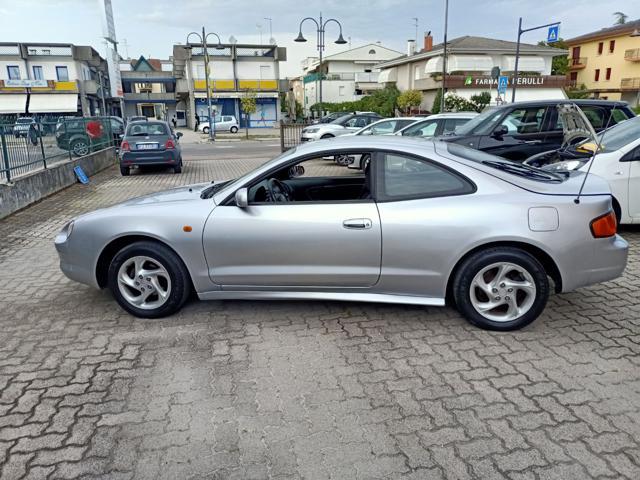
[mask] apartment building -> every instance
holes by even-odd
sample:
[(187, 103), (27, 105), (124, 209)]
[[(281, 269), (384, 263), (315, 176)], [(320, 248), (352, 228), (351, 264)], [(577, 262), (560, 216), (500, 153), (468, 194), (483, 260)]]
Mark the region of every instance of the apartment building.
[[(140, 57), (136, 60), (120, 61), (120, 71), (124, 95), (124, 117), (142, 116), (152, 119), (160, 119), (170, 121), (176, 114), (176, 96), (175, 91), (176, 79), (173, 73), (173, 62), (168, 59), (164, 60)], [(186, 120), (183, 111), (181, 116), (177, 119), (180, 126), (186, 125)]]
[(594, 98), (628, 101), (631, 105), (640, 106), (640, 19), (627, 23), (599, 30), (566, 40), (569, 50), (569, 72), (568, 77), (571, 84), (578, 86), (584, 85)]
[[(447, 91), (468, 99), (472, 96), (486, 91), (490, 92), (494, 102), (497, 95), (497, 81), (491, 77), (491, 72), (494, 67), (500, 67), (502, 75), (509, 76), (508, 88), (504, 99), (511, 100), (512, 86), (514, 81), (516, 42), (471, 36), (463, 36), (447, 41), (447, 74), (445, 80), (445, 86)], [(417, 52), (413, 41), (408, 42), (406, 55), (378, 65), (379, 73), (378, 82), (382, 84), (395, 83), (400, 90), (419, 90), (424, 94), (421, 109), (431, 110), (437, 93), (442, 87), (443, 79), (443, 62), (444, 44), (433, 45), (433, 36), (427, 33), (424, 37), (422, 49)], [(563, 88), (567, 83), (564, 75), (551, 75), (553, 57), (568, 55), (566, 50), (521, 43), (518, 69), (520, 73), (517, 82), (516, 101), (566, 98)]]
[(402, 53), (384, 46), (379, 43), (372, 43), (324, 57), (321, 67), (318, 57), (310, 57), (302, 61), (304, 94), (301, 102), (306, 113), (308, 113), (310, 107), (319, 101), (319, 79), (322, 74), (323, 102), (337, 103), (357, 100), (383, 87), (378, 82), (378, 72), (374, 70), (378, 64), (399, 57)]
[[(241, 98), (249, 92), (256, 95), (257, 111), (250, 116), (249, 126), (255, 128), (274, 126), (280, 119), (279, 95), (287, 93), (288, 81), (280, 79), (279, 63), (286, 60), (286, 48), (275, 45), (266, 45), (229, 43), (219, 45), (207, 44), (207, 53), (209, 57), (209, 87), (213, 111), (217, 115), (234, 115), (243, 128), (246, 123), (241, 107)], [(201, 44), (173, 45), (173, 65), (176, 82), (176, 111), (178, 115), (183, 115), (189, 128), (194, 128), (196, 114), (202, 119), (208, 116), (204, 50)]]
[(108, 113), (119, 114), (119, 101), (113, 102), (109, 95), (107, 62), (92, 47), (55, 43), (4, 43), (0, 44), (0, 114), (49, 116), (82, 114), (87, 115), (103, 114), (102, 91), (101, 82), (104, 86), (105, 106)]

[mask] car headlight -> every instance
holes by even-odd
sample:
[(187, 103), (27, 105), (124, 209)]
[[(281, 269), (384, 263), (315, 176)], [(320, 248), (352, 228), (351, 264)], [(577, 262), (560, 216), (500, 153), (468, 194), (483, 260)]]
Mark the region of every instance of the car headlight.
[(64, 243), (71, 235), (73, 231), (74, 224), (74, 220), (72, 220), (66, 224), (58, 234), (56, 237), (55, 242), (58, 243)]
[(547, 165), (541, 168), (544, 170), (551, 171), (570, 171), (575, 170), (582, 166), (583, 162), (576, 160), (567, 160)]
[(314, 133), (318, 132), (319, 129), (317, 128), (309, 128), (302, 131), (305, 133)]

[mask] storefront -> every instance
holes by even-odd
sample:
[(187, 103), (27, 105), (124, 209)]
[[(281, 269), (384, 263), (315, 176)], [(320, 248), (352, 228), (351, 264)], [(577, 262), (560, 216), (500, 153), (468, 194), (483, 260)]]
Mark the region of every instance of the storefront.
[[(513, 86), (516, 81), (516, 101), (529, 101), (546, 100), (567, 99), (563, 88), (566, 84), (566, 77), (562, 75), (525, 75), (517, 78), (510, 76), (508, 80), (506, 93), (500, 97), (501, 101), (511, 102)], [(490, 92), (492, 99), (491, 103), (496, 104), (499, 96), (497, 90), (498, 80), (486, 75), (448, 75), (446, 82), (446, 88), (449, 93), (468, 99), (483, 92)]]
[[(249, 124), (250, 128), (272, 128), (278, 123), (278, 99), (277, 94), (261, 94), (265, 96), (257, 96), (256, 101), (256, 112), (250, 115)], [(245, 128), (246, 124), (245, 116), (242, 111), (241, 101), (241, 97), (234, 93), (222, 99), (218, 93), (216, 97), (211, 99), (211, 112), (217, 116), (224, 115), (231, 115), (235, 117), (241, 127)], [(201, 120), (208, 118), (208, 104), (205, 93), (196, 92), (195, 107), (196, 112)]]

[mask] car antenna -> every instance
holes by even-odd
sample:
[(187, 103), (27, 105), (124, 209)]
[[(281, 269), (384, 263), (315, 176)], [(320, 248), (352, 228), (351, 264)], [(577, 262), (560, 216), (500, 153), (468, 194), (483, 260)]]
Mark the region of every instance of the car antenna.
[[(581, 186), (577, 195), (573, 202), (576, 204), (580, 204), (580, 199), (592, 166), (595, 160), (595, 157), (599, 151), (606, 132), (613, 117), (613, 113), (617, 107), (614, 105), (607, 120), (607, 124), (600, 134), (597, 142), (596, 147), (591, 157), (589, 165), (586, 173), (583, 179)], [(573, 104), (578, 108), (576, 104)]]

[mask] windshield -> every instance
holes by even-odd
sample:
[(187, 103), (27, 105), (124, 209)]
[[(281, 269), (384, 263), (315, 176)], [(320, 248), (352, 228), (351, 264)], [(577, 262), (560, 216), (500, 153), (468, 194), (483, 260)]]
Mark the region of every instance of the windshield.
[(167, 135), (168, 133), (167, 127), (163, 123), (149, 122), (139, 123), (130, 124), (127, 130), (127, 136), (136, 136), (159, 135)]
[(455, 135), (467, 135), (473, 133), (481, 133), (474, 131), (478, 128), (486, 124), (491, 125), (502, 115), (503, 111), (502, 109), (497, 109), (494, 107), (486, 110), (463, 125), (459, 126), (456, 130)]
[[(613, 152), (625, 146), (631, 142), (640, 138), (640, 117), (636, 117), (622, 122), (608, 129), (601, 132), (597, 135), (597, 141), (600, 145), (600, 152)], [(587, 145), (594, 142), (587, 140), (578, 145), (578, 147)], [(595, 145), (593, 149), (595, 151)]]

